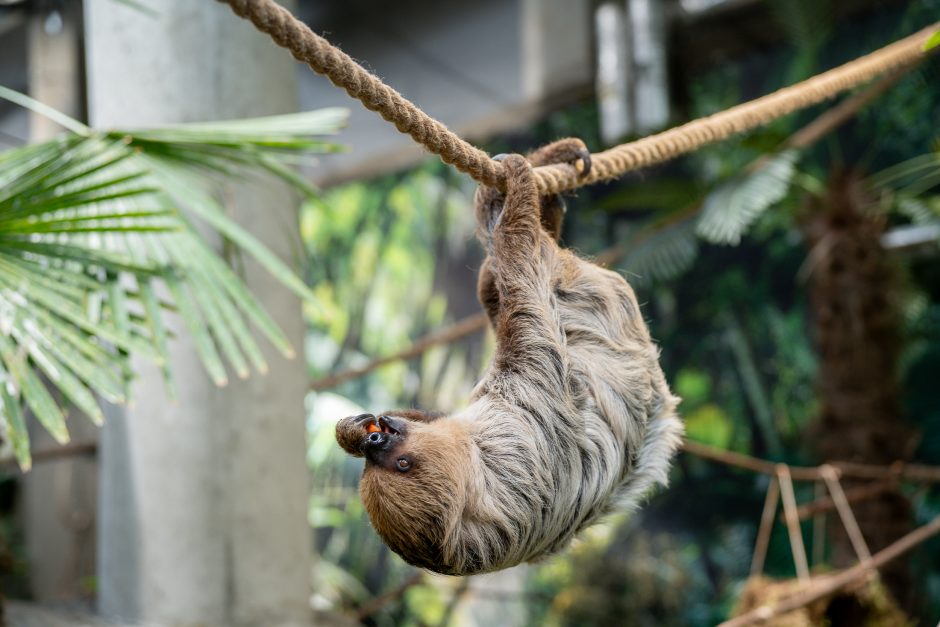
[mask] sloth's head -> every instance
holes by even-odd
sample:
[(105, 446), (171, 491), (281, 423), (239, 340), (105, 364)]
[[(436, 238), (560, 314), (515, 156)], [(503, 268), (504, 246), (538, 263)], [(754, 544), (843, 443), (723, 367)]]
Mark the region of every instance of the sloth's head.
[(469, 461), (468, 437), (459, 424), (451, 420), (415, 410), (400, 410), (377, 415), (366, 414), (342, 419), (336, 426), (336, 440), (351, 455), (365, 458), (365, 467), (360, 486), (361, 497), (374, 527), (389, 547), (413, 565), (441, 572), (447, 572), (448, 550), (458, 529), (467, 498)]

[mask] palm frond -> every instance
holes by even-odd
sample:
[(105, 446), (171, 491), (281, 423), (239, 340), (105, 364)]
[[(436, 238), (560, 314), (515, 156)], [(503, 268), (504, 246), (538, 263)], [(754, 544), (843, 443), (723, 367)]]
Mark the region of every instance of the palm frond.
[(669, 215), (654, 222), (639, 232), (632, 243), (627, 244), (629, 251), (622, 262), (622, 268), (631, 274), (631, 283), (641, 285), (673, 279), (690, 268), (699, 252), (699, 243), (695, 233), (695, 222), (693, 216), (681, 215), (688, 212), (684, 209), (677, 213), (679, 219)]
[(940, 152), (917, 156), (887, 168), (870, 176), (868, 182), (871, 189), (884, 190), (890, 190), (902, 196), (915, 197), (940, 185)]
[(834, 14), (831, 0), (773, 0), (768, 4), (772, 14), (776, 21), (782, 28), (793, 45), (800, 51), (817, 50), (825, 43), (832, 33), (832, 26), (834, 19)]
[[(57, 139), (0, 153), (0, 414), (21, 468), (30, 467), (29, 446), (23, 406), (60, 442), (67, 441), (66, 407), (72, 405), (97, 423), (104, 418), (97, 399), (124, 403), (133, 374), (131, 356), (144, 356), (161, 365), (171, 395), (174, 385), (166, 356), (171, 339), (166, 316), (176, 313), (190, 334), (206, 370), (218, 385), (227, 383), (229, 370), (241, 377), (268, 369), (251, 329), (255, 329), (285, 355), (293, 355), (288, 340), (240, 278), (205, 241), (193, 221), (203, 222), (258, 261), (273, 278), (310, 301), (314, 295), (287, 265), (227, 216), (213, 186), (229, 177), (275, 176), (310, 194), (316, 192), (292, 171), (291, 164), (312, 154), (334, 152), (338, 147), (318, 137), (335, 132), (345, 119), (344, 111), (334, 109), (293, 115), (135, 131), (96, 131), (53, 111), (50, 116), (71, 131)], [(0, 96), (46, 114), (48, 109), (24, 96), (0, 87)]]
[(750, 225), (764, 212), (785, 197), (794, 180), (799, 152), (795, 150), (786, 150), (774, 156), (755, 172), (744, 173), (725, 182), (708, 195), (704, 201), (696, 232), (705, 240), (714, 243), (736, 245)]

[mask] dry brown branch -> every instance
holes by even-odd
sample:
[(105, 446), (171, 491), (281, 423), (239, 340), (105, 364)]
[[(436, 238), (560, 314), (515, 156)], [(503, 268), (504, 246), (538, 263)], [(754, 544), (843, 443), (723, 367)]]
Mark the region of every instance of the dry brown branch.
[[(896, 477), (883, 480), (875, 481), (870, 484), (853, 487), (843, 490), (845, 496), (848, 503), (860, 503), (877, 497), (887, 491), (895, 489), (898, 484)], [(835, 509), (835, 504), (830, 496), (821, 496), (812, 502), (801, 505), (796, 509), (800, 520), (805, 520), (815, 515)]]
[(361, 367), (347, 370), (321, 378), (311, 383), (310, 390), (317, 391), (332, 388), (346, 381), (361, 377), (384, 365), (398, 361), (410, 359), (419, 356), (434, 346), (450, 343), (484, 329), (487, 323), (487, 317), (483, 312), (466, 317), (455, 323), (436, 332), (427, 335), (414, 342), (411, 346), (397, 353), (373, 360)]
[(796, 512), (796, 503), (792, 480), (788, 466), (784, 464), (777, 464), (775, 473), (779, 483), (791, 550), (798, 578), (802, 581), (809, 581), (809, 568), (801, 531)]
[[(899, 478), (914, 482), (931, 483), (940, 483), (940, 467), (909, 464), (898, 462), (890, 466), (869, 465), (846, 462), (829, 462), (838, 472), (840, 476), (858, 479), (880, 479)], [(776, 463), (743, 454), (716, 448), (693, 441), (686, 440), (682, 445), (686, 453), (730, 466), (770, 475), (775, 475)], [(819, 467), (800, 467), (790, 466), (789, 470), (793, 479), (801, 481), (809, 481), (824, 480)]]
[(940, 532), (940, 515), (929, 523), (909, 533), (876, 554), (868, 562), (863, 562), (815, 585), (811, 585), (772, 607), (763, 606), (722, 623), (718, 627), (745, 627), (750, 625), (767, 623), (770, 619), (809, 605), (833, 594), (869, 575), (876, 570), (932, 537)]
[(870, 552), (840, 483), (836, 471), (830, 466), (824, 464), (821, 468), (824, 479), (843, 524), (858, 558), (862, 562), (868, 562), (871, 558)]
[[(97, 454), (98, 445), (96, 441), (86, 441), (82, 442), (72, 442), (43, 449), (31, 452), (31, 457), (33, 464), (40, 463), (79, 456), (92, 456)], [(0, 459), (0, 467), (16, 467), (17, 463), (14, 457), (10, 456)]]
[(754, 551), (750, 573), (752, 577), (758, 575), (763, 571), (764, 564), (773, 526), (774, 516), (779, 498), (779, 484), (777, 479), (774, 475), (770, 480), (766, 494), (765, 501)]

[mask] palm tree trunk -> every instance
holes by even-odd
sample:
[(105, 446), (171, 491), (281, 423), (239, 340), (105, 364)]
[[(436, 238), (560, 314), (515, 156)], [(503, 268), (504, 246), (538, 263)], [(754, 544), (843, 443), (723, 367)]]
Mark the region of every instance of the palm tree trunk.
[[(827, 195), (810, 200), (807, 213), (801, 225), (811, 250), (808, 257), (810, 301), (819, 353), (818, 393), (821, 401), (818, 420), (812, 430), (813, 447), (821, 460), (855, 461), (885, 465), (909, 457), (913, 432), (902, 417), (897, 375), (901, 342), (898, 317), (893, 296), (898, 278), (879, 240), (885, 228), (883, 216), (869, 211), (873, 204), (858, 173), (840, 172), (831, 175)], [(886, 546), (912, 528), (910, 502), (897, 490), (884, 493), (880, 498), (856, 505), (854, 509), (860, 527), (872, 553)], [(857, 559), (848, 538), (838, 521), (832, 521), (831, 562), (836, 566), (847, 566)], [(883, 572), (885, 582), (902, 604), (910, 596), (908, 566), (900, 559)]]

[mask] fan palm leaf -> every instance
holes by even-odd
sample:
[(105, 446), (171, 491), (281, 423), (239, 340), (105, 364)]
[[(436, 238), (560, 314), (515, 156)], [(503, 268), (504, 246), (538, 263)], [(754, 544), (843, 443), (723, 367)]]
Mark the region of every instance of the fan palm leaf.
[(791, 188), (796, 174), (796, 165), (800, 152), (791, 149), (775, 154), (757, 170), (745, 172), (721, 184), (705, 198), (696, 230), (699, 236), (712, 243), (737, 245), (746, 231), (764, 212), (782, 200)]
[(0, 87), (0, 96), (59, 121), (69, 131), (57, 139), (0, 153), (0, 417), (20, 466), (28, 469), (30, 458), (24, 406), (58, 442), (68, 441), (67, 409), (71, 404), (98, 424), (104, 418), (98, 401), (126, 402), (132, 373), (131, 356), (144, 356), (161, 365), (171, 395), (175, 386), (166, 356), (171, 336), (165, 316), (177, 313), (213, 382), (224, 385), (230, 370), (240, 377), (268, 369), (259, 345), (251, 333), (255, 329), (285, 355), (294, 354), (287, 338), (238, 276), (201, 235), (197, 220), (256, 260), (275, 279), (305, 299), (313, 300), (313, 294), (288, 266), (227, 215), (214, 193), (220, 181), (276, 176), (309, 195), (316, 191), (292, 170), (293, 165), (338, 148), (318, 137), (336, 132), (345, 119), (345, 111), (335, 109), (266, 118), (141, 130), (95, 131), (16, 92)]

